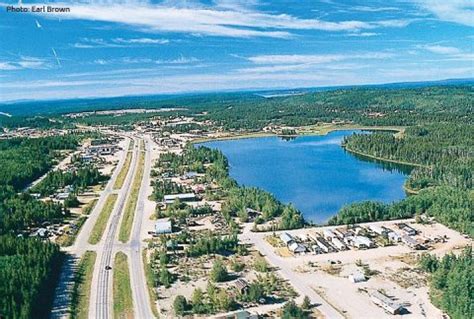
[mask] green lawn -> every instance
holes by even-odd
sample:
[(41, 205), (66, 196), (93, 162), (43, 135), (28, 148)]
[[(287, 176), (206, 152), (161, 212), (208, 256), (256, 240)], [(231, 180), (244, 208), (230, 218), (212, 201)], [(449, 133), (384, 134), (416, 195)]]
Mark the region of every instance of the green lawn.
[(130, 279), (130, 275), (127, 257), (124, 253), (118, 252), (115, 257), (114, 265), (113, 270), (113, 303), (114, 319), (124, 319), (133, 318), (133, 303), (131, 286)]
[(104, 206), (93, 228), (88, 241), (91, 244), (97, 244), (101, 239), (106, 226), (113, 209), (118, 196), (117, 194), (110, 194), (107, 198)]
[(73, 290), (72, 294), (71, 307), (71, 319), (87, 319), (89, 314), (89, 303), (93, 272), (95, 262), (96, 258), (96, 253), (92, 251), (86, 251), (79, 263), (77, 273), (75, 278)]
[(143, 177), (144, 171), (144, 161), (145, 153), (141, 151), (139, 155), (137, 171), (132, 184), (130, 193), (125, 207), (124, 214), (119, 232), (119, 240), (124, 243), (129, 240), (132, 227), (133, 223), (134, 215), (137, 204), (139, 192)]

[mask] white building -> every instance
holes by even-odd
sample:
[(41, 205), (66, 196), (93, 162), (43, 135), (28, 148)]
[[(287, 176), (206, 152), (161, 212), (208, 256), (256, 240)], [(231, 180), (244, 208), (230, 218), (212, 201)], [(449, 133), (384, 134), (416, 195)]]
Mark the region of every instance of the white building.
[(161, 219), (163, 220), (158, 220), (155, 224), (155, 234), (163, 234), (172, 233), (172, 225), (170, 220), (168, 219)]
[(165, 195), (164, 198), (164, 202), (167, 204), (171, 204), (177, 199), (179, 199), (181, 201), (192, 201), (196, 200), (196, 197), (194, 193), (182, 193), (184, 194), (179, 194)]
[(302, 245), (295, 242), (293, 242), (288, 245), (288, 249), (294, 253), (302, 253), (306, 252), (306, 247)]
[(367, 280), (365, 276), (362, 272), (358, 271), (357, 271), (352, 274), (349, 275), (348, 278), (352, 283), (356, 283), (363, 282)]
[(289, 234), (285, 232), (280, 234), (280, 238), (285, 245), (289, 245), (290, 243), (294, 242), (294, 238)]
[(404, 309), (400, 304), (393, 302), (394, 301), (383, 294), (377, 291), (376, 291), (371, 294), (371, 299), (374, 303), (382, 308), (389, 313), (393, 315), (398, 314), (400, 314)]

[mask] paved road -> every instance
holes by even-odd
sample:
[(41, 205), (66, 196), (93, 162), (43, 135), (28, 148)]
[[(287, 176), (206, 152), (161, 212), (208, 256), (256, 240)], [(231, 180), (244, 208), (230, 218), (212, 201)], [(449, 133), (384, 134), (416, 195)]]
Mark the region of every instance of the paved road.
[(105, 235), (101, 241), (101, 249), (97, 249), (97, 260), (94, 272), (90, 303), (89, 318), (106, 319), (113, 317), (111, 312), (112, 300), (112, 274), (113, 270), (106, 270), (106, 266), (113, 266), (114, 254), (114, 244), (116, 240), (116, 236), (122, 215), (132, 182), (137, 170), (138, 154), (138, 142), (136, 139), (133, 153), (131, 165), (124, 184), (118, 193), (117, 201), (111, 215)]
[(78, 260), (86, 250), (95, 250), (98, 248), (89, 244), (88, 243), (89, 236), (102, 209), (108, 196), (113, 193), (117, 193), (117, 191), (113, 190), (113, 186), (119, 173), (125, 162), (127, 152), (125, 151), (122, 155), (116, 168), (108, 182), (105, 188), (102, 192), (96, 205), (81, 229), (77, 237), (73, 246), (64, 249), (68, 254), (65, 262), (62, 268), (58, 285), (55, 292), (55, 297), (52, 309), (51, 318), (56, 319), (68, 318), (70, 304), (74, 278)]
[(132, 292), (134, 303), (134, 310), (135, 318), (144, 318), (142, 319), (154, 318), (150, 303), (149, 293), (146, 280), (143, 261), (141, 252), (142, 247), (141, 242), (142, 224), (143, 218), (147, 218), (144, 211), (147, 187), (150, 183), (151, 161), (151, 153), (152, 141), (148, 138), (144, 138), (145, 158), (144, 173), (137, 204), (133, 224), (131, 239), (129, 243), (130, 251), (130, 267)]
[(284, 258), (277, 256), (272, 248), (264, 239), (265, 234), (259, 233), (254, 233), (250, 231), (250, 227), (245, 227), (243, 233), (239, 236), (243, 243), (249, 242), (255, 245), (255, 246), (269, 261), (271, 265), (275, 266), (279, 269), (278, 271), (285, 279), (289, 280), (292, 285), (300, 295), (300, 300), (304, 296), (308, 296), (313, 304), (320, 305), (316, 308), (321, 311), (326, 318), (337, 319), (342, 319), (345, 317), (324, 300), (321, 297), (318, 293), (311, 288), (312, 283), (307, 281), (307, 279), (300, 276), (291, 269), (291, 265), (286, 262)]

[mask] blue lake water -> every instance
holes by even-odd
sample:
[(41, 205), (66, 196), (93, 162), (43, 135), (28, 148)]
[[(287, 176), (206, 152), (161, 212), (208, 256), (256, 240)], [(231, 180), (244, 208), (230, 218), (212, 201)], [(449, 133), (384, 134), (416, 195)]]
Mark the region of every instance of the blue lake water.
[(306, 219), (319, 223), (324, 222), (338, 211), (342, 206), (354, 202), (368, 200), (376, 200), (387, 202), (399, 200), (405, 197), (403, 185), (410, 171), (408, 167), (398, 165), (383, 163), (354, 155), (344, 150), (340, 145), (344, 136), (350, 135), (357, 131), (337, 131), (324, 136), (303, 136), (288, 140), (277, 137), (269, 137), (215, 141), (198, 144), (221, 150), (229, 160), (230, 174), (240, 185), (259, 187), (275, 195), (281, 202), (293, 204), (302, 211)]

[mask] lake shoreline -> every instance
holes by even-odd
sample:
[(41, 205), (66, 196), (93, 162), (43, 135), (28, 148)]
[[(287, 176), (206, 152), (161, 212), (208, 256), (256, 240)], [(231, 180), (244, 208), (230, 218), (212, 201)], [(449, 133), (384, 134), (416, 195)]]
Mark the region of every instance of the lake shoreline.
[[(258, 167), (260, 172), (271, 171), (274, 169), (270, 169), (262, 163), (266, 161), (261, 157), (255, 160), (255, 156), (248, 160), (245, 155), (239, 155), (236, 160), (235, 154), (231, 157), (228, 156), (236, 152), (226, 153), (233, 149), (235, 150), (241, 149), (241, 145), (255, 145), (250, 149), (246, 149), (245, 154), (251, 153), (256, 154), (257, 149), (262, 149), (260, 143), (263, 143), (267, 140), (260, 140), (257, 138), (266, 137), (272, 137), (271, 141), (275, 141), (274, 138), (279, 136), (275, 134), (263, 133), (256, 133), (252, 134), (242, 134), (236, 139), (237, 135), (231, 136), (226, 136), (222, 138), (218, 138), (208, 139), (202, 142), (200, 141), (193, 143), (197, 146), (201, 145), (212, 148), (217, 148), (227, 157), (230, 162), (233, 157), (235, 162), (235, 167), (245, 168), (249, 161), (253, 163), (254, 167)], [(362, 200), (373, 200), (387, 202), (407, 197), (412, 192), (403, 185), (410, 171), (411, 170), (400, 170), (398, 174), (402, 173), (405, 176), (403, 180), (398, 179), (397, 186), (397, 192), (399, 197), (392, 197), (392, 195), (376, 195), (372, 198), (370, 194), (378, 194), (379, 190), (380, 190), (378, 185), (376, 190), (367, 190), (373, 188), (372, 186), (378, 183), (371, 182), (370, 178), (363, 181), (356, 176), (349, 175), (349, 177), (341, 178), (339, 173), (342, 169), (338, 168), (334, 169), (334, 165), (331, 165), (331, 168), (327, 166), (314, 175), (314, 178), (319, 179), (323, 178), (323, 180), (333, 178), (330, 176), (338, 176), (341, 184), (342, 189), (347, 189), (348, 185), (354, 185), (352, 186), (359, 185), (356, 189), (365, 189), (369, 197), (366, 199), (355, 196), (352, 201), (346, 202), (349, 203), (356, 202)], [(323, 224), (333, 215), (337, 215), (341, 207), (335, 207), (333, 202), (329, 201), (329, 202), (324, 201), (325, 195), (330, 196), (329, 194), (335, 194), (339, 191), (333, 187), (332, 191), (329, 187), (322, 187), (317, 192), (319, 199), (314, 202), (314, 207), (308, 206), (304, 210), (305, 204), (303, 201), (303, 206), (296, 205), (300, 211), (301, 210), (306, 221), (318, 224)], [(292, 191), (285, 191), (286, 195), (282, 195), (280, 185), (280, 189), (276, 190), (270, 186), (273, 183), (267, 174), (264, 179), (263, 185), (258, 182), (239, 179), (237, 176), (232, 175), (233, 178), (236, 179), (239, 184), (247, 185), (251, 185), (270, 192), (276, 196), (281, 202), (298, 204), (294, 199), (296, 195), (295, 190), (301, 188), (301, 194), (305, 194), (308, 190), (312, 189), (314, 191), (316, 188), (306, 182), (302, 181), (301, 186), (296, 187), (297, 180), (290, 183)], [(364, 130), (372, 129), (374, 127), (363, 127), (359, 126), (355, 129), (353, 126), (349, 127), (332, 127), (330, 130), (326, 128), (326, 132), (322, 135), (321, 132), (310, 132), (313, 134), (299, 134), (298, 137), (306, 137), (312, 140), (315, 139), (319, 140), (318, 136), (324, 140), (331, 139), (331, 136), (325, 136), (332, 132), (339, 131), (337, 134), (338, 137), (347, 136), (352, 134), (352, 132), (345, 132), (343, 131), (359, 130), (363, 129)], [(337, 157), (333, 157), (336, 153), (334, 153), (335, 147), (340, 150), (337, 154), (344, 153), (346, 148), (341, 147), (341, 140), (332, 149), (331, 153), (322, 153), (334, 159)], [(302, 151), (299, 158), (305, 158), (305, 162), (314, 164), (314, 160), (312, 158), (310, 153), (305, 153)], [(223, 149), (221, 147), (213, 146), (212, 143), (217, 142), (221, 142), (224, 141), (223, 145), (227, 145), (227, 152)], [(307, 169), (306, 164), (304, 164), (301, 168), (305, 173), (301, 176), (308, 176), (309, 171), (305, 171), (303, 170)], [(326, 176), (325, 175), (319, 176), (323, 170), (324, 171), (328, 172), (332, 170), (335, 171)], [(348, 162), (349, 172), (354, 166), (352, 160)], [(324, 217), (327, 212), (332, 211), (332, 206), (335, 210), (334, 213), (328, 214), (327, 218)], [(240, 140), (247, 139), (251, 139), (255, 139), (255, 142), (251, 141), (245, 142)], [(354, 158), (351, 152), (347, 152), (347, 156), (350, 158)], [(377, 127), (378, 129), (388, 131), (387, 127)], [(402, 130), (396, 130), (390, 127), (390, 131), (399, 132)], [(282, 158), (276, 153), (270, 156), (276, 156), (276, 158)], [(365, 159), (359, 159), (360, 161), (367, 162), (369, 158)], [(387, 174), (387, 172), (380, 172), (376, 175)], [(249, 174), (241, 172), (241, 176), (245, 176)], [(283, 171), (285, 168), (285, 163), (279, 163), (283, 166)], [(388, 187), (385, 182), (383, 188), (385, 189)], [(304, 142), (304, 140), (299, 142), (292, 142), (297, 144)], [(285, 152), (295, 152), (290, 149)], [(347, 162), (341, 162), (337, 165), (341, 165)], [(266, 185), (264, 184), (270, 181), (270, 184)], [(276, 142), (269, 142), (271, 145)], [(326, 160), (321, 163), (328, 163)], [(385, 161), (378, 159), (383, 163)], [(387, 194), (391, 193), (393, 191), (389, 191)], [(296, 172), (298, 175), (299, 168)], [(314, 135), (314, 139), (310, 137)], [(277, 179), (274, 183), (278, 183)], [(346, 192), (344, 196), (348, 196)], [(352, 180), (355, 182), (348, 182)], [(236, 153), (242, 153), (241, 151)], [(329, 168), (329, 171), (325, 170)], [(358, 192), (354, 192), (355, 195)], [(263, 164), (265, 167), (262, 167)]]
[[(283, 137), (294, 138), (304, 136), (325, 136), (332, 132), (340, 131), (353, 130), (380, 131), (386, 131), (397, 132), (397, 134), (402, 134), (406, 127), (400, 126), (370, 126), (348, 125), (341, 126), (335, 125), (320, 126), (322, 127), (310, 126), (304, 126), (295, 129), (301, 132), (293, 135), (284, 135), (271, 132), (248, 132), (238, 133), (234, 135), (221, 136), (213, 137), (197, 138), (189, 142), (195, 144), (217, 141), (228, 140), (234, 140), (276, 136), (277, 137)], [(319, 127), (319, 131), (315, 129)]]

